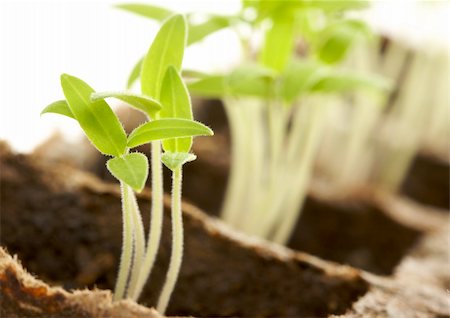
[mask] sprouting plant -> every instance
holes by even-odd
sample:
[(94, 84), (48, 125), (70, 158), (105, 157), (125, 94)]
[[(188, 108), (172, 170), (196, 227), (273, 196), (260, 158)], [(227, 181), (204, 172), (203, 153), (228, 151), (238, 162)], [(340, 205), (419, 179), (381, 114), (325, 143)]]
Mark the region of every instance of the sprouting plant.
[[(366, 73), (352, 72), (339, 65), (354, 48), (373, 37), (365, 24), (358, 20), (346, 18), (343, 11), (366, 6), (365, 1), (243, 1), (243, 10), (235, 16), (228, 17), (211, 15), (197, 28), (206, 36), (227, 26), (235, 31), (241, 40), (244, 56), (242, 63), (227, 74), (201, 74), (187, 85), (191, 93), (197, 96), (222, 98), (230, 124), (232, 143), (231, 170), (222, 211), (223, 219), (237, 228), (249, 233), (265, 237), (280, 243), (286, 243), (299, 215), (323, 132), (326, 126), (331, 104), (348, 100), (355, 90), (369, 92), (369, 97), (383, 93), (387, 86), (383, 79)], [(160, 9), (154, 6), (138, 5), (126, 6), (122, 8), (156, 20)], [(259, 47), (253, 47), (252, 37), (263, 33), (263, 44)], [(135, 68), (129, 80), (130, 85), (139, 75), (139, 68)], [(221, 24), (215, 23), (218, 18), (225, 22)], [(365, 139), (360, 137), (356, 142), (363, 143)], [(189, 32), (190, 39), (196, 37)], [(245, 29), (252, 32), (241, 32)]]
[[(174, 15), (167, 19), (161, 28), (143, 61), (141, 81), (142, 94), (127, 92), (96, 92), (80, 79), (67, 75), (61, 76), (61, 83), (66, 99), (50, 104), (41, 113), (57, 113), (77, 120), (88, 138), (100, 152), (114, 158), (108, 160), (107, 167), (111, 174), (120, 181), (121, 187), (123, 218), (123, 244), (118, 277), (114, 295), (115, 300), (127, 297), (137, 300), (147, 280), (153, 266), (160, 241), (163, 211), (162, 162), (173, 172), (172, 208), (173, 242), (171, 259), (167, 276), (157, 307), (160, 312), (164, 313), (176, 282), (182, 259), (183, 237), (181, 206), (181, 193), (182, 165), (197, 158), (190, 151), (193, 137), (213, 135), (211, 129), (193, 120), (189, 95), (179, 73), (181, 66), (186, 39), (186, 25), (183, 15)], [(143, 224), (134, 192), (140, 192), (144, 187), (148, 173), (148, 162), (146, 157), (139, 153), (130, 153), (129, 149), (147, 143), (152, 143), (152, 203), (150, 233), (146, 244)], [(116, 98), (147, 114), (149, 121), (136, 128), (127, 136), (117, 117), (104, 100), (110, 97)], [(161, 157), (161, 140), (165, 152)]]

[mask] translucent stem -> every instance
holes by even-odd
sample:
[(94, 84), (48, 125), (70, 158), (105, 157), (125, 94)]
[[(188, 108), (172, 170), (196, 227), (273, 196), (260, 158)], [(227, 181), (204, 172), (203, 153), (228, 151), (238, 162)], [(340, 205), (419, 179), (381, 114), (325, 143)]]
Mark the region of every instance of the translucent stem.
[(130, 191), (130, 198), (129, 202), (130, 206), (130, 210), (132, 214), (134, 234), (134, 252), (133, 263), (131, 271), (131, 276), (127, 296), (132, 298), (132, 291), (135, 289), (143, 262), (145, 250), (145, 235), (143, 223), (141, 215), (136, 199), (136, 197), (133, 191)]
[(162, 229), (163, 213), (163, 184), (162, 173), (161, 150), (161, 145), (160, 141), (152, 141), (151, 146), (152, 151), (151, 158), (152, 180), (152, 198), (151, 217), (150, 228), (146, 253), (144, 259), (135, 287), (131, 292), (132, 299), (137, 301), (152, 270), (156, 257), (160, 243)]
[(166, 278), (157, 306), (157, 310), (162, 314), (164, 314), (175, 286), (180, 269), (183, 255), (183, 226), (181, 206), (182, 171), (181, 166), (173, 171), (172, 178), (173, 178), (172, 191), (172, 207), (171, 211), (172, 225), (172, 247), (169, 267)]
[(131, 264), (133, 251), (133, 218), (132, 214), (130, 210), (130, 192), (132, 191), (129, 186), (121, 182), (122, 206), (123, 230), (122, 253), (120, 259), (119, 271), (114, 294), (113, 298), (115, 302), (116, 301), (122, 299), (124, 296), (127, 283), (130, 271)]
[(229, 120), (231, 136), (231, 143), (232, 147), (231, 152), (231, 161), (229, 174), (225, 196), (221, 214), (224, 221), (232, 225), (236, 224), (239, 217), (240, 210), (242, 206), (241, 202), (245, 191), (246, 182), (246, 164), (245, 159), (247, 158), (246, 139), (247, 135), (245, 129), (247, 126), (243, 121), (241, 115), (242, 111), (236, 103), (231, 103), (229, 100), (224, 102), (226, 112)]
[(314, 100), (314, 104), (309, 105), (311, 113), (310, 124), (304, 144), (297, 154), (297, 158), (301, 158), (299, 163), (291, 163), (290, 167), (295, 176), (295, 180), (290, 191), (288, 199), (285, 203), (283, 214), (279, 214), (279, 222), (278, 226), (275, 230), (272, 241), (282, 244), (286, 244), (301, 213), (301, 207), (307, 192), (307, 186), (310, 180), (312, 172), (312, 166), (317, 153), (318, 148), (321, 138), (321, 134), (325, 120), (325, 113), (327, 106), (322, 98), (318, 100)]

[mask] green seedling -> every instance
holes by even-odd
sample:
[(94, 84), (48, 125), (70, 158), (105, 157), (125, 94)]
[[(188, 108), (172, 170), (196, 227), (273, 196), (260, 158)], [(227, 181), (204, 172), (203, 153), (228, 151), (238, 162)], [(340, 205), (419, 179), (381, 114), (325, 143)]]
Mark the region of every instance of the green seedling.
[[(158, 303), (158, 310), (164, 313), (176, 282), (182, 258), (183, 236), (181, 205), (181, 193), (182, 165), (197, 158), (190, 152), (193, 136), (209, 136), (213, 134), (212, 130), (200, 123), (193, 120), (189, 94), (179, 74), (186, 40), (186, 25), (183, 16), (176, 15), (167, 19), (161, 28), (143, 62), (141, 79), (142, 95), (129, 92), (96, 92), (87, 84), (78, 78), (65, 74), (61, 76), (61, 84), (66, 99), (55, 102), (47, 106), (42, 112), (59, 114), (77, 120), (87, 137), (102, 154), (113, 157), (107, 161), (107, 167), (113, 176), (120, 181), (123, 213), (123, 243), (118, 276), (114, 294), (115, 301), (127, 297), (137, 300), (151, 271), (159, 245), (162, 225), (163, 199), (161, 162), (173, 171), (172, 212), (173, 236), (172, 255), (166, 281)], [(144, 188), (148, 175), (149, 165), (145, 155), (133, 152), (129, 149), (150, 142), (152, 146), (152, 211), (149, 237), (146, 244), (142, 219), (136, 199), (135, 192), (140, 192)], [(145, 113), (150, 121), (139, 126), (127, 136), (119, 120), (104, 99), (112, 97), (116, 98)], [(161, 140), (165, 152), (161, 157)]]
[[(373, 96), (384, 93), (389, 86), (383, 78), (364, 72), (352, 72), (343, 67), (346, 57), (365, 42), (373, 41), (374, 37), (366, 25), (360, 21), (345, 18), (344, 11), (351, 9), (358, 9), (367, 5), (365, 1), (243, 1), (243, 10), (235, 16), (227, 17), (208, 16), (203, 24), (197, 28), (202, 36), (197, 37), (189, 30), (188, 39), (199, 39), (227, 27), (237, 32), (243, 46), (244, 58), (240, 65), (227, 74), (203, 74), (189, 73), (188, 89), (196, 96), (222, 98), (230, 124), (232, 143), (231, 170), (221, 216), (225, 221), (246, 232), (264, 237), (285, 244), (299, 215), (323, 132), (326, 128), (329, 106), (334, 100), (347, 99), (356, 91)], [(140, 5), (122, 8), (158, 21), (159, 11), (151, 6)], [(261, 33), (265, 36), (261, 47), (252, 47), (252, 37)], [(133, 69), (128, 84), (132, 83), (140, 76), (139, 67)], [(302, 52), (296, 53), (298, 43), (302, 43)], [(251, 30), (250, 33), (241, 33), (242, 29)], [(363, 137), (358, 142), (365, 142)]]

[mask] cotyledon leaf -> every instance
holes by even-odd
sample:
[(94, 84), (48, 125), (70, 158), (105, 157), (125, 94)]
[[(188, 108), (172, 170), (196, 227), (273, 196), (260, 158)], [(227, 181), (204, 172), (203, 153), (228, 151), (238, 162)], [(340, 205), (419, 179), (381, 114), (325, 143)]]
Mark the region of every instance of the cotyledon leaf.
[(92, 101), (90, 97), (94, 90), (85, 82), (73, 76), (66, 74), (61, 74), (61, 85), (69, 107), (72, 113), (78, 122), (88, 138), (99, 151), (105, 154), (115, 156), (120, 156), (125, 152), (127, 140), (126, 134), (123, 127), (114, 113), (106, 102), (102, 100)]
[(165, 119), (160, 119), (147, 122), (136, 128), (128, 137), (128, 147), (135, 147), (156, 140), (161, 140), (173, 138), (191, 137), (198, 136), (209, 136), (213, 135), (213, 131), (208, 127), (199, 122), (184, 119), (172, 118), (167, 118)]
[(51, 113), (63, 115), (73, 119), (75, 119), (74, 115), (70, 109), (68, 104), (66, 100), (59, 100), (52, 103), (47, 106), (41, 111), (41, 115), (48, 113)]
[(143, 61), (141, 72), (141, 89), (143, 94), (159, 101), (162, 82), (166, 71), (169, 65), (173, 65), (178, 71), (181, 67), (186, 43), (186, 23), (185, 18), (181, 15), (174, 15), (164, 22), (156, 36)]
[(143, 112), (147, 115), (151, 116), (156, 112), (160, 111), (162, 108), (161, 104), (157, 101), (149, 97), (129, 92), (98, 92), (92, 94), (91, 97), (92, 100), (95, 101), (107, 98), (116, 98), (123, 101), (127, 103), (133, 107)]
[(148, 160), (146, 156), (140, 153), (130, 153), (122, 156), (113, 158), (107, 161), (107, 167), (110, 172), (114, 177), (128, 185), (136, 191), (139, 192), (144, 188), (148, 175)]
[(161, 160), (167, 168), (168, 168), (173, 171), (177, 169), (179, 167), (186, 163), (194, 160), (197, 158), (195, 154), (189, 153), (183, 153), (185, 152), (179, 153), (166, 152), (162, 155)]
[[(161, 102), (164, 106), (160, 113), (161, 118), (176, 118), (192, 120), (193, 118), (190, 97), (186, 87), (181, 77), (178, 72), (173, 66), (169, 66), (166, 72), (163, 82), (161, 93)], [(164, 151), (177, 152), (189, 152), (192, 145), (192, 137), (188, 137), (184, 138), (168, 139), (162, 142)]]

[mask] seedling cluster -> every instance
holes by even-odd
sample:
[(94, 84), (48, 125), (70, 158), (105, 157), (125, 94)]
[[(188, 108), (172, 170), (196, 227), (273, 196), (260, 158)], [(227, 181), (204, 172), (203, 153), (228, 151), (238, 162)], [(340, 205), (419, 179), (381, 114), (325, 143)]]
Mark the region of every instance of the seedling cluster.
[[(366, 72), (352, 72), (342, 65), (349, 53), (361, 47), (372, 45), (376, 39), (365, 24), (358, 20), (345, 18), (345, 10), (363, 7), (367, 4), (361, 1), (338, 2), (304, 1), (243, 1), (243, 10), (235, 16), (222, 16), (212, 15), (200, 24), (194, 24), (196, 33), (189, 33), (189, 39), (198, 39), (224, 28), (229, 28), (235, 31), (242, 43), (243, 59), (235, 69), (226, 74), (202, 74), (191, 72), (197, 76), (187, 84), (191, 93), (198, 96), (219, 98), (223, 100), (230, 124), (232, 143), (231, 170), (222, 211), (223, 220), (248, 233), (264, 237), (279, 243), (286, 243), (299, 215), (304, 200), (323, 132), (327, 122), (327, 115), (334, 106), (337, 97), (351, 98), (355, 91), (376, 100), (381, 98), (389, 85), (380, 77)], [(145, 5), (124, 5), (120, 7), (158, 21), (161, 8)], [(260, 47), (253, 47), (253, 38), (262, 35), (264, 39)], [(130, 84), (139, 76), (135, 68), (129, 80)]]
[[(154, 264), (160, 241), (163, 216), (163, 200), (162, 163), (171, 170), (173, 175), (171, 214), (172, 222), (172, 251), (167, 277), (158, 302), (157, 309), (164, 313), (175, 285), (181, 264), (183, 247), (183, 231), (181, 207), (182, 165), (197, 158), (190, 152), (194, 136), (209, 136), (213, 134), (212, 130), (200, 123), (193, 120), (189, 94), (180, 74), (186, 40), (187, 28), (185, 18), (180, 15), (173, 15), (166, 19), (144, 58), (140, 72), (141, 86), (141, 94), (126, 92), (95, 92), (88, 84), (73, 76), (65, 74), (61, 75), (61, 84), (65, 98), (46, 107), (41, 113), (55, 113), (67, 116), (77, 121), (87, 137), (102, 154), (113, 157), (107, 161), (107, 167), (111, 174), (120, 181), (121, 189), (123, 217), (123, 243), (118, 276), (114, 296), (115, 301), (126, 297), (138, 300)], [(149, 166), (146, 155), (136, 152), (130, 152), (131, 149), (151, 142), (152, 199), (151, 220), (148, 241), (145, 240), (144, 228), (135, 193), (143, 190), (148, 176)], [(107, 98), (116, 98), (123, 101), (145, 114), (149, 120), (136, 128), (127, 136), (119, 120), (105, 100)]]

